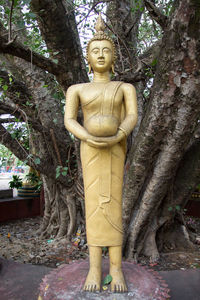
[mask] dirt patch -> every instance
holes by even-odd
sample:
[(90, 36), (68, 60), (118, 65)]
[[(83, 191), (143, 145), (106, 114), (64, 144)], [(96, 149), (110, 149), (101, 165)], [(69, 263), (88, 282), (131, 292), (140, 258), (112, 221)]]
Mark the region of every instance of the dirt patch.
[(88, 257), (87, 248), (85, 244), (81, 249), (68, 240), (66, 239), (54, 240), (53, 237), (47, 240), (41, 239), (38, 237), (36, 233), (39, 228), (43, 218), (36, 217), (4, 223), (0, 225), (0, 256), (6, 259), (11, 259), (18, 262), (36, 264), (43, 265), (51, 267), (56, 267), (64, 263), (68, 263), (74, 260)]
[[(42, 220), (40, 216), (35, 218), (31, 218), (9, 222), (0, 224), (0, 256), (6, 259), (10, 259), (18, 262), (36, 264), (52, 267), (56, 267), (62, 264), (70, 263), (72, 261), (80, 259), (84, 259), (88, 257), (88, 252), (87, 245), (85, 242), (85, 236), (80, 229), (76, 236), (73, 237), (72, 242), (66, 239), (54, 240), (53, 237), (47, 240), (42, 240), (35, 234), (39, 228)], [(161, 254), (159, 262), (152, 265), (146, 257), (140, 257), (138, 262), (143, 265), (147, 265), (156, 270), (173, 270), (193, 268), (200, 268), (200, 245), (196, 244), (193, 252), (181, 251), (176, 251), (174, 250), (167, 252)], [(191, 225), (200, 237), (200, 219), (188, 217), (186, 220), (190, 227)], [(103, 256), (107, 256), (105, 252)]]

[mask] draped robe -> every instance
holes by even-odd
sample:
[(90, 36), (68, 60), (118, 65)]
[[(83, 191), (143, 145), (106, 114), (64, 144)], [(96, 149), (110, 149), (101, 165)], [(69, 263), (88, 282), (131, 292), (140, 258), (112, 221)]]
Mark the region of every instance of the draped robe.
[[(124, 163), (126, 151), (126, 139), (125, 139), (111, 147), (101, 148), (90, 147), (87, 142), (81, 141), (81, 160), (83, 172), (85, 199), (86, 223), (86, 232), (88, 245), (93, 246), (118, 246), (122, 245), (122, 239), (123, 235), (122, 226), (122, 189), (123, 181)], [(113, 106), (117, 91), (122, 82), (110, 82), (107, 88), (111, 89), (112, 93), (109, 93), (112, 97), (106, 97), (106, 88), (100, 96), (102, 103), (101, 110), (101, 114), (112, 114)], [(124, 105), (122, 102), (121, 121), (124, 119)], [(92, 101), (89, 102), (84, 105), (92, 105)], [(98, 101), (97, 96), (93, 101)]]

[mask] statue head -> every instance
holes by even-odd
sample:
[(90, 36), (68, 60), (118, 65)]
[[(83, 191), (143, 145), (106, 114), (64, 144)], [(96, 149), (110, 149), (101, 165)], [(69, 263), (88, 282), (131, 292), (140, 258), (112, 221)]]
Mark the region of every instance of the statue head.
[[(93, 57), (95, 57), (95, 55), (99, 57), (99, 59), (103, 56), (106, 60), (106, 65), (107, 63), (110, 67), (109, 68), (109, 72), (111, 69), (114, 74), (114, 65), (116, 58), (116, 52), (115, 45), (112, 39), (104, 32), (105, 28), (104, 22), (101, 16), (101, 14), (99, 14), (95, 28), (96, 32), (93, 37), (92, 37), (88, 43), (86, 51), (86, 56), (89, 66), (89, 74), (94, 67), (95, 67), (94, 62), (95, 64)], [(101, 71), (101, 66), (100, 68), (99, 66), (98, 70)], [(102, 70), (104, 70), (103, 66)]]

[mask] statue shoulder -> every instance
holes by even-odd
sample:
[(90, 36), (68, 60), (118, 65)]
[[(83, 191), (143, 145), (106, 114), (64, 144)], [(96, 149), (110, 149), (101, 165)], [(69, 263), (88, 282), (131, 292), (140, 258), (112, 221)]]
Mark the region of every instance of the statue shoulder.
[(132, 84), (123, 82), (124, 81), (112, 81), (111, 80), (110, 85), (113, 85), (115, 87), (119, 87), (123, 90), (132, 91), (130, 90), (134, 91), (133, 90), (135, 91), (135, 88)]
[(135, 91), (135, 88), (132, 84), (128, 83), (122, 82), (121, 87), (124, 91)]
[(78, 83), (80, 84), (75, 84), (70, 86), (67, 90), (67, 93), (79, 93), (83, 87), (84, 86), (90, 83)]

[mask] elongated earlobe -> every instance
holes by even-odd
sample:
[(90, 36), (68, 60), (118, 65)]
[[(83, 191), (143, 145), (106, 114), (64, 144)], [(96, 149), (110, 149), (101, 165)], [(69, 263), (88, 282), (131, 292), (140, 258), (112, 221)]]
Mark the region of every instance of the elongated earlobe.
[(111, 68), (113, 75), (115, 75), (114, 64), (112, 64)]
[(88, 64), (89, 68), (89, 69), (88, 73), (91, 74), (91, 70), (92, 71), (90, 63)]

